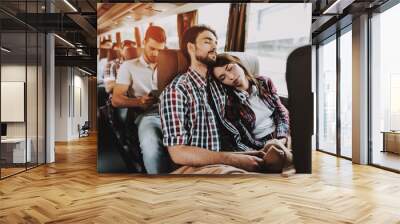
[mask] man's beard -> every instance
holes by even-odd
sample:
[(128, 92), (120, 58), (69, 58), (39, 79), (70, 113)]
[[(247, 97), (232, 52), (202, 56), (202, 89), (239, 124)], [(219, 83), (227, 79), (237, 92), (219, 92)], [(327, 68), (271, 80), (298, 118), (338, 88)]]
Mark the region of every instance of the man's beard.
[(202, 63), (208, 66), (213, 66), (215, 64), (216, 60), (209, 57), (208, 58), (208, 53), (207, 56), (203, 57), (205, 56), (196, 55), (196, 59)]
[(197, 60), (202, 63), (208, 66), (213, 66), (215, 64), (216, 60), (216, 55), (214, 59), (209, 57), (209, 54), (213, 52), (214, 51), (209, 51), (211, 52), (208, 52), (206, 56), (197, 55), (197, 54), (195, 55), (196, 59)]

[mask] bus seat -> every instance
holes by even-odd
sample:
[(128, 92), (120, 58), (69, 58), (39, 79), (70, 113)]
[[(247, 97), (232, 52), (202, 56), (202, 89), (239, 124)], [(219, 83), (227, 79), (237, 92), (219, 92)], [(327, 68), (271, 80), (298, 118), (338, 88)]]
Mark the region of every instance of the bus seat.
[(257, 56), (249, 53), (241, 52), (225, 52), (236, 57), (240, 59), (240, 60), (243, 64), (249, 71), (251, 73), (255, 75), (258, 75), (259, 73), (259, 60)]
[(167, 49), (160, 51), (158, 56), (157, 63), (157, 70), (158, 74), (157, 78), (158, 84), (158, 90), (162, 91), (173, 79), (177, 74), (183, 73), (187, 71), (189, 64), (182, 52), (180, 50), (170, 49)]
[(132, 48), (128, 48), (124, 49), (125, 60), (129, 60), (137, 58), (141, 55), (142, 50), (141, 48), (137, 48), (131, 47)]
[(287, 60), (286, 71), (286, 79), (288, 90), (289, 100), (290, 122), (293, 152), (294, 158), (294, 163), (297, 173), (311, 173), (311, 166), (312, 162), (311, 157), (312, 140), (313, 130), (313, 97), (312, 86), (311, 45), (303, 46), (296, 49), (290, 54)]
[(114, 50), (110, 49), (107, 53), (107, 60), (110, 61), (114, 60), (118, 58), (118, 54), (117, 50)]

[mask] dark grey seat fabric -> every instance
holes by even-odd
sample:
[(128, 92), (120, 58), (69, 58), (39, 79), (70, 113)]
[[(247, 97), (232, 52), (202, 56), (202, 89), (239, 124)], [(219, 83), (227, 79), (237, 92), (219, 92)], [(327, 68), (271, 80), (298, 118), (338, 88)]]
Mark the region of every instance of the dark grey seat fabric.
[(286, 78), (288, 89), (289, 100), (288, 103), (288, 108), (290, 112), (290, 122), (294, 163), (297, 173), (311, 173), (311, 155), (313, 126), (313, 102), (312, 83), (311, 60), (311, 45), (305, 46), (295, 49), (289, 56), (287, 60), (286, 74)]
[(97, 166), (98, 172), (102, 172), (106, 173), (111, 172), (125, 172), (144, 173), (146, 172), (144, 166), (140, 150), (136, 125), (133, 123), (136, 116), (136, 110), (129, 108), (114, 108), (108, 100), (107, 104), (99, 108), (98, 118), (99, 122), (98, 143), (98, 161)]

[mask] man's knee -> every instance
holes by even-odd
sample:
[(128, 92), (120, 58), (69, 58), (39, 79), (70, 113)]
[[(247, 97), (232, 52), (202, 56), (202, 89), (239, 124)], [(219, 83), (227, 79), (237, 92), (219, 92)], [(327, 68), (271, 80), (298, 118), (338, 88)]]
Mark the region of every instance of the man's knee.
[(168, 156), (166, 151), (167, 150), (162, 147), (143, 147), (142, 150), (143, 158), (147, 160), (156, 161), (163, 157), (164, 157)]
[(146, 151), (155, 151), (153, 152), (160, 151), (159, 148), (163, 148), (163, 144), (161, 140), (162, 139), (157, 136), (144, 134), (141, 138), (140, 136), (139, 139), (140, 146), (142, 149), (142, 150), (146, 149)]
[(144, 117), (138, 124), (138, 134), (140, 139), (146, 139), (154, 136), (158, 138), (161, 138), (162, 136), (161, 124), (155, 120), (153, 119)]

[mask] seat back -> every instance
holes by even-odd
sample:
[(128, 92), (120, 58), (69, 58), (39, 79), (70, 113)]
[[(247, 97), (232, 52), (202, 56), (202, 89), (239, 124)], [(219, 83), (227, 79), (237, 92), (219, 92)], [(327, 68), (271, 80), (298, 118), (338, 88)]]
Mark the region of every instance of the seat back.
[(90, 129), (90, 125), (89, 121), (85, 121), (85, 122), (82, 127), (82, 130), (89, 130)]
[(110, 49), (107, 53), (107, 60), (110, 61), (117, 59), (119, 56), (119, 54), (117, 50), (114, 50)]
[(290, 115), (290, 122), (294, 163), (297, 173), (311, 173), (311, 155), (313, 126), (313, 102), (311, 60), (311, 45), (305, 46), (295, 49), (289, 56), (287, 60), (286, 73), (289, 101), (288, 100)]
[(157, 72), (158, 90), (161, 91), (173, 80), (176, 75), (186, 72), (189, 66), (189, 64), (182, 52), (178, 50), (172, 49), (166, 49), (159, 52), (157, 59)]
[(259, 61), (257, 56), (244, 52), (225, 52), (238, 58), (239, 58), (242, 63), (248, 70), (251, 74), (258, 75), (259, 73)]
[(141, 48), (129, 47), (131, 48), (125, 48), (123, 51), (124, 58), (125, 60), (129, 60), (134, 59), (140, 57), (142, 50)]

